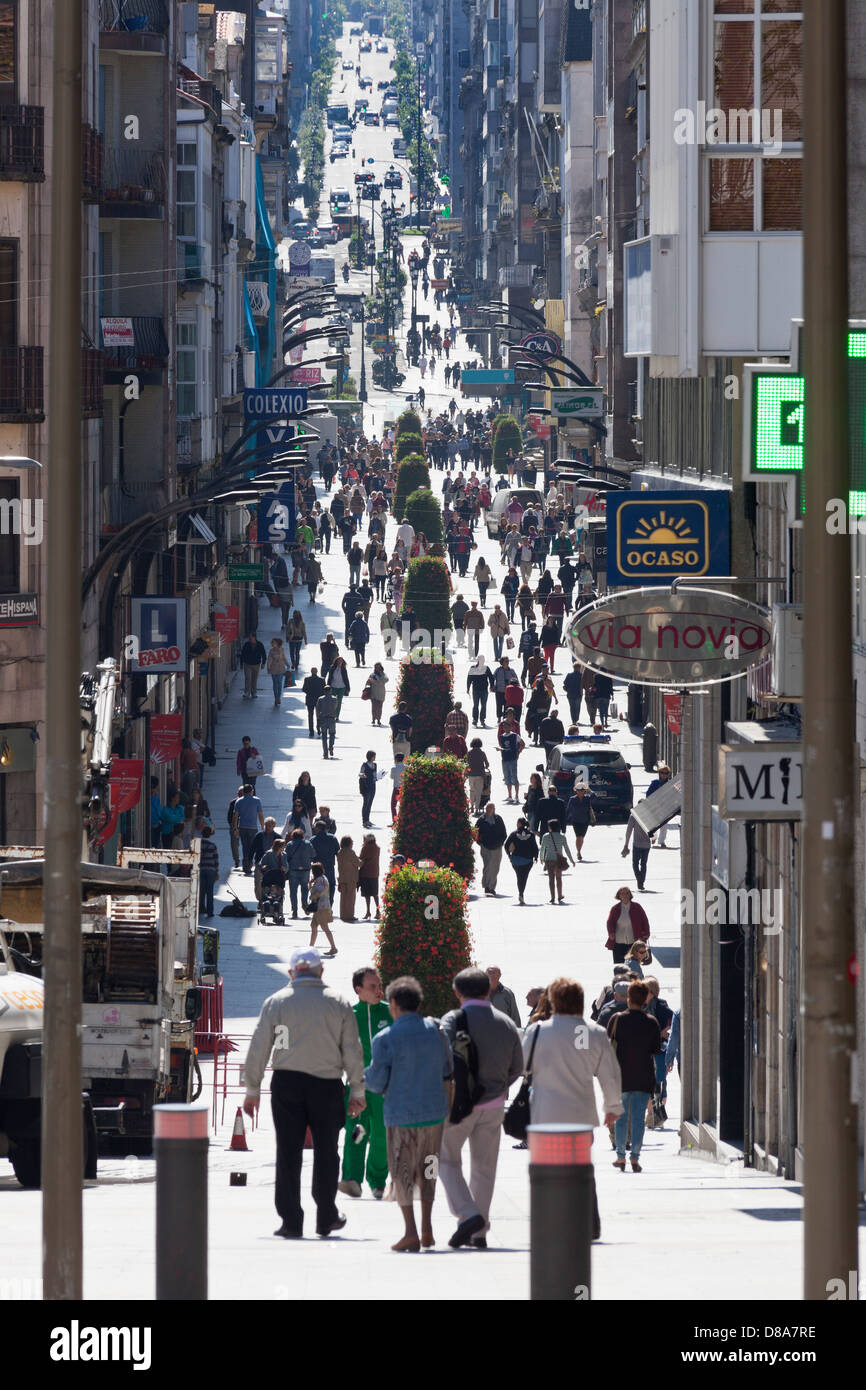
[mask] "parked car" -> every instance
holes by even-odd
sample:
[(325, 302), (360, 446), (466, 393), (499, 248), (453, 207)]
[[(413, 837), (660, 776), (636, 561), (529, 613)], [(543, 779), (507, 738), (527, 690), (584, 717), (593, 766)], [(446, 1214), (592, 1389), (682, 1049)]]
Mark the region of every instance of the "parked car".
[(345, 71), (350, 71), (354, 70), (354, 64), (351, 59), (344, 59), (342, 63), (342, 69)]
[(329, 157), (331, 163), (338, 159), (348, 158), (350, 153), (350, 149), (347, 142), (339, 142), (333, 146)]
[(333, 141), (336, 142), (343, 140), (347, 140), (350, 144), (353, 138), (354, 132), (351, 126), (343, 124), (338, 124), (333, 129)]
[(385, 127), (399, 127), (399, 117), (397, 111), (392, 111), (385, 114), (383, 123)]
[(351, 37), (362, 37), (364, 32), (362, 26), (352, 26), (349, 32)]
[(363, 96), (356, 99), (354, 105), (354, 109), (356, 116), (362, 114), (366, 109), (369, 102), (369, 98)]
[(375, 178), (374, 174), (370, 171), (357, 171), (354, 176), (354, 181), (356, 186), (364, 184), (368, 182), (373, 182)]
[(371, 76), (362, 75), (359, 81), (359, 85), (362, 90), (368, 89), (371, 90), (373, 85)]
[(336, 244), (340, 239), (340, 229), (332, 222), (319, 223), (318, 232), (322, 244)]
[(391, 84), (389, 78), (384, 78), (386, 79), (379, 80), (377, 84), (377, 90), (384, 91), (388, 89)]
[(391, 189), (403, 189), (402, 177), (399, 171), (395, 169), (389, 169), (386, 173), (384, 179), (384, 187)]
[(388, 46), (387, 42), (383, 39), (378, 39), (376, 46), (376, 53), (388, 53)]
[(610, 746), (610, 735), (592, 735), (588, 736), (570, 736), (551, 750), (546, 767), (539, 765), (548, 792), (554, 787), (559, 797), (567, 803), (578, 778), (586, 783), (593, 798), (596, 813), (627, 820), (633, 806), (633, 789), (629, 768), (620, 751)]
[(302, 219), (295, 222), (291, 228), (291, 234), (294, 239), (299, 240), (306, 240), (309, 235), (313, 225), (307, 220)]
[(378, 113), (373, 111), (368, 110), (365, 114), (364, 119), (365, 126), (379, 126), (380, 122)]

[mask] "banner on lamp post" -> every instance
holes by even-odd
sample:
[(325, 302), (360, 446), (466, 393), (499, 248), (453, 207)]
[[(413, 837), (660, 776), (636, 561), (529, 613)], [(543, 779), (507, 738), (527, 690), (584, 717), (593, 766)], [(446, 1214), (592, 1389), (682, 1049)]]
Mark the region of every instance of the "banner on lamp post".
[(112, 758), (110, 766), (109, 792), (110, 812), (107, 822), (96, 837), (96, 845), (104, 845), (115, 832), (118, 819), (121, 814), (135, 808), (139, 803), (144, 765), (143, 759), (128, 759)]
[(172, 762), (180, 755), (182, 735), (182, 714), (152, 714), (150, 724), (151, 762), (160, 765)]
[(666, 717), (669, 731), (678, 737), (682, 731), (682, 711), (683, 697), (681, 693), (664, 693), (663, 698)]

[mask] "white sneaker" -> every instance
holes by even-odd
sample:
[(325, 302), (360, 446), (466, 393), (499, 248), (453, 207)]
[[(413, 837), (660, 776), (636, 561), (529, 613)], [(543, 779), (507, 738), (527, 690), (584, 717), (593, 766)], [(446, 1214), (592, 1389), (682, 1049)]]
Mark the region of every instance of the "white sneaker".
[(355, 1198), (359, 1198), (363, 1195), (361, 1186), (358, 1182), (350, 1180), (345, 1180), (338, 1183), (338, 1191)]

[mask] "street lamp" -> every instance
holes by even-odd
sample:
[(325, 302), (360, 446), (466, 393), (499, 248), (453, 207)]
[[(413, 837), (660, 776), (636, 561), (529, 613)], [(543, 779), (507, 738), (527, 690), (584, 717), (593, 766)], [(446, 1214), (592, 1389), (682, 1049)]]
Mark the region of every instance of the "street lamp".
[(360, 322), (361, 330), (361, 353), (360, 378), (358, 398), (361, 403), (366, 403), (367, 397), (365, 359), (365, 304), (362, 296), (361, 307), (361, 318)]
[(411, 352), (410, 360), (414, 366), (417, 360), (417, 291), (420, 268), (418, 262), (409, 260), (409, 271), (411, 287), (411, 326), (410, 330)]

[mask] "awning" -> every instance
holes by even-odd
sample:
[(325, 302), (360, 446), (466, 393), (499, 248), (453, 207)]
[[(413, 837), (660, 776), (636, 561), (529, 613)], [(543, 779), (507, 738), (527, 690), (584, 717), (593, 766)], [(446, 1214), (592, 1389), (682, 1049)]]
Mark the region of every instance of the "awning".
[(647, 834), (652, 834), (681, 810), (682, 802), (682, 774), (678, 773), (676, 777), (672, 778), (649, 797), (642, 800), (635, 806), (632, 813), (634, 818)]
[(203, 540), (209, 543), (215, 543), (217, 538), (202, 517), (197, 513), (190, 514), (190, 520), (192, 524), (199, 533)]

